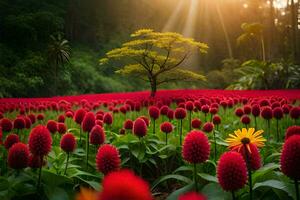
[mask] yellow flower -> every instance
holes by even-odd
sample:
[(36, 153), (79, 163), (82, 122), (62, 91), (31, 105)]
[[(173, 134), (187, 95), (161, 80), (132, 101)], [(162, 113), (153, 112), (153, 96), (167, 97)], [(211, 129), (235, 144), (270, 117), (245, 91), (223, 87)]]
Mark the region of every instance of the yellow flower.
[(77, 194), (75, 199), (78, 200), (97, 200), (97, 192), (93, 190), (81, 187), (83, 188), (80, 189), (80, 193)]
[(250, 146), (250, 144), (254, 144), (255, 145), (259, 148), (264, 146), (264, 142), (266, 142), (266, 139), (261, 135), (264, 131), (263, 130), (259, 130), (255, 132), (255, 130), (254, 128), (250, 128), (247, 130), (246, 128), (242, 128), (242, 130), (238, 129), (239, 130), (234, 131), (234, 136), (233, 134), (229, 134), (229, 138), (226, 139), (226, 141), (229, 145), (229, 149), (234, 150), (240, 151), (244, 144), (245, 145), (250, 153), (251, 153)]

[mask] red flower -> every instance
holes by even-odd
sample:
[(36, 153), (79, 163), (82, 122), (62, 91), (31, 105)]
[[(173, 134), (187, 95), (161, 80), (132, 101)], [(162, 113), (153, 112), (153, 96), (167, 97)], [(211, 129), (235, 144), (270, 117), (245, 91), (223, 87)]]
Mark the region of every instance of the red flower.
[(300, 126), (298, 126), (294, 125), (296, 126), (291, 126), (287, 128), (285, 136), (285, 140), (287, 140), (290, 136), (295, 135), (300, 135)]
[(14, 128), (17, 129), (24, 129), (25, 127), (25, 121), (23, 117), (19, 117), (15, 119), (13, 123)]
[(160, 114), (163, 115), (167, 115), (168, 111), (169, 111), (169, 107), (165, 105), (161, 107), (160, 110)]
[(75, 112), (74, 116), (74, 120), (77, 124), (81, 124), (83, 120), (86, 113), (86, 110), (82, 108), (80, 109), (79, 109)]
[(239, 108), (238, 107), (235, 111), (235, 115), (239, 117), (241, 117), (244, 113), (243, 109)]
[(66, 133), (67, 129), (66, 125), (63, 123), (57, 123), (58, 131), (57, 129), (58, 133), (62, 134)]
[(283, 109), (281, 107), (277, 107), (273, 109), (273, 114), (274, 118), (278, 119), (282, 119), (283, 117)]
[(201, 111), (204, 113), (208, 113), (209, 111), (209, 106), (208, 105), (205, 105), (201, 106)]
[(104, 131), (102, 127), (98, 125), (95, 125), (92, 129), (90, 133), (90, 143), (94, 145), (100, 145), (104, 143), (105, 141), (105, 135)]
[(227, 191), (234, 191), (243, 188), (247, 181), (247, 169), (246, 164), (241, 154), (231, 151), (233, 152), (227, 152), (222, 155), (218, 163), (217, 170), (217, 176), (219, 183), (224, 190)]
[(145, 116), (140, 116), (139, 118), (143, 119), (146, 124), (147, 128), (149, 126), (150, 122), (150, 120)]
[(86, 113), (82, 122), (81, 127), (82, 125), (82, 130), (85, 132), (90, 132), (91, 130), (95, 125), (95, 119), (96, 121), (94, 113), (90, 112), (89, 112), (87, 113)]
[(251, 170), (256, 170), (260, 168), (261, 166), (261, 157), (259, 153), (258, 148), (257, 149), (256, 145), (250, 143), (249, 145), (251, 152), (250, 154), (247, 148), (246, 150), (244, 147), (241, 148), (239, 153), (241, 153), (245, 161), (246, 161), (247, 157), (246, 152), (247, 151), (249, 158), (250, 162), (250, 166)]
[(42, 167), (44, 163), (42, 162), (44, 161), (42, 161), (40, 156), (36, 156), (31, 154), (29, 157), (28, 166), (31, 168), (36, 169)]
[(260, 106), (258, 104), (254, 104), (253, 106), (252, 104), (252, 114), (254, 117), (258, 117), (260, 114)]
[(219, 115), (215, 115), (213, 118), (213, 123), (214, 125), (218, 125), (221, 124), (221, 117)]
[(75, 150), (76, 146), (76, 140), (73, 134), (69, 133), (67, 133), (63, 135), (60, 142), (60, 146), (63, 151), (68, 152), (66, 153), (73, 152)]
[(35, 155), (40, 156), (44, 156), (48, 154), (51, 150), (52, 140), (51, 135), (49, 131), (45, 126), (39, 125), (37, 126), (31, 130), (31, 132), (29, 136), (29, 141), (28, 141), (30, 152)]
[(12, 130), (13, 128), (13, 124), (10, 120), (6, 118), (2, 118), (0, 122), (0, 124), (2, 128), (3, 131), (8, 132)]
[(244, 114), (248, 114), (247, 115), (251, 113), (251, 106), (249, 105), (245, 105), (243, 108), (243, 109)]
[(34, 124), (36, 121), (36, 116), (32, 113), (27, 116), (30, 118), (31, 121), (31, 124)]
[(102, 191), (99, 196), (99, 199), (104, 200), (153, 200), (148, 183), (146, 182), (141, 178), (135, 175), (132, 171), (126, 170), (121, 170), (119, 171), (113, 172), (104, 177), (102, 184)]
[(202, 131), (198, 131), (194, 130), (194, 131), (189, 132), (185, 138), (182, 150), (182, 153), (183, 159), (190, 163), (200, 163), (204, 162), (209, 158), (210, 150), (210, 145), (207, 137)]
[(180, 195), (178, 200), (207, 200), (207, 198), (203, 195), (196, 192), (187, 192), (187, 193)]
[(189, 101), (185, 103), (185, 106), (186, 110), (191, 111), (193, 111), (194, 107), (194, 105), (192, 101)]
[(171, 120), (174, 119), (174, 111), (171, 109), (169, 109), (167, 113), (167, 117)]
[(293, 107), (292, 109), (291, 107), (290, 113), (290, 117), (293, 119), (298, 119), (300, 116), (300, 107)]
[(192, 128), (197, 129), (199, 129), (201, 127), (202, 121), (200, 119), (196, 118), (194, 119), (193, 119), (191, 123), (192, 127)]
[(250, 124), (251, 120), (249, 116), (247, 115), (243, 115), (240, 120), (242, 123), (247, 125)]
[(153, 119), (155, 120), (159, 118), (160, 112), (158, 107), (154, 106), (150, 106), (148, 110), (149, 116)]
[(299, 168), (300, 164), (300, 135), (292, 135), (286, 140), (283, 146), (280, 163), (281, 165), (281, 169), (283, 173), (292, 179), (300, 180), (300, 172)]
[(214, 107), (211, 107), (209, 111), (212, 115), (214, 115), (218, 112), (218, 108)]
[(208, 133), (212, 132), (214, 128), (214, 124), (210, 122), (206, 122), (203, 126), (203, 128), (202, 128), (204, 132)]
[(105, 144), (99, 148), (96, 157), (96, 164), (98, 171), (99, 171), (106, 175), (107, 174), (113, 171), (119, 170), (121, 162), (118, 150), (117, 149), (117, 148), (109, 144)]
[(15, 134), (8, 134), (6, 137), (5, 142), (4, 140), (4, 145), (7, 150), (14, 144), (20, 142), (19, 136)]
[(41, 113), (37, 115), (37, 119), (40, 121), (44, 120), (45, 117), (43, 113), (42, 115)]
[(64, 123), (65, 121), (65, 116), (63, 115), (59, 115), (57, 121), (61, 123)]
[(140, 137), (144, 137), (147, 133), (147, 126), (145, 122), (142, 118), (139, 118), (135, 120), (133, 126), (133, 132), (136, 136)]
[(8, 161), (8, 165), (10, 168), (17, 169), (22, 169), (27, 167), (28, 166), (29, 156), (29, 151), (27, 145), (19, 142), (17, 143), (16, 143), (9, 149), (7, 161)]
[(288, 104), (284, 104), (282, 107), (284, 114), (289, 114), (290, 110), (290, 106)]
[(65, 114), (67, 118), (73, 118), (73, 112), (71, 111), (67, 111)]
[(175, 111), (175, 118), (178, 119), (184, 119), (186, 116), (186, 110), (183, 108), (176, 108)]
[(169, 122), (163, 122), (160, 126), (160, 130), (165, 133), (171, 133), (173, 131), (173, 127), (171, 123)]
[(113, 117), (111, 113), (105, 113), (103, 117), (103, 122), (108, 125), (111, 125), (113, 122)]
[(124, 122), (124, 126), (122, 126), (126, 129), (131, 130), (133, 127), (133, 121), (129, 119), (128, 119)]
[(0, 145), (2, 145), (3, 141), (2, 140), (3, 134), (1, 126), (0, 129)]
[(271, 107), (267, 106), (265, 107), (263, 107), (261, 111), (261, 115), (264, 119), (268, 120), (272, 119), (273, 115), (273, 113)]
[(47, 125), (46, 125), (48, 130), (53, 134), (57, 131), (58, 127), (57, 126), (57, 122), (53, 120), (49, 120), (47, 123)]
[(24, 117), (25, 124), (25, 128), (28, 129), (30, 129), (32, 124), (32, 123), (29, 117)]

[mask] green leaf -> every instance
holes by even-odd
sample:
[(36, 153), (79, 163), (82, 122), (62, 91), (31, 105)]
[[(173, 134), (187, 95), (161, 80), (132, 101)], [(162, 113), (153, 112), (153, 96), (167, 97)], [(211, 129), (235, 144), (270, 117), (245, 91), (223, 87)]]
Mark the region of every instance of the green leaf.
[(156, 186), (165, 181), (170, 179), (174, 179), (188, 184), (192, 183), (192, 180), (184, 176), (180, 175), (170, 174), (171, 175), (166, 175), (161, 177), (153, 183), (151, 190), (153, 190)]
[(182, 166), (178, 168), (173, 172), (175, 174), (179, 172), (185, 171), (189, 171), (193, 172), (193, 167), (191, 166)]
[(69, 178), (65, 176), (59, 175), (48, 170), (43, 170), (42, 173), (42, 179), (45, 184), (49, 186), (57, 186), (63, 184), (72, 184), (72, 180)]
[(268, 173), (276, 169), (279, 169), (280, 165), (278, 164), (272, 163), (270, 163), (266, 165), (256, 171), (252, 174), (253, 184), (255, 184), (256, 183), (258, 178), (262, 177)]
[(218, 183), (218, 181), (216, 177), (209, 174), (203, 173), (198, 173), (198, 174), (201, 178), (210, 182), (213, 182)]
[(169, 195), (166, 200), (177, 200), (180, 195), (192, 190), (194, 187), (194, 183), (190, 183), (192, 184), (189, 184), (177, 190), (176, 190)]
[(284, 182), (276, 180), (268, 180), (260, 183), (256, 183), (253, 187), (253, 191), (254, 190), (261, 187), (268, 187), (278, 189), (284, 191), (289, 194), (290, 191), (289, 190), (286, 186)]
[(52, 187), (49, 186), (45, 187), (45, 193), (49, 200), (68, 200), (69, 198), (68, 194), (61, 188), (57, 187)]
[(215, 183), (210, 183), (206, 185), (202, 188), (201, 193), (202, 193), (208, 198), (206, 199), (221, 200), (228, 199), (224, 197), (228, 197), (229, 194), (223, 191), (219, 184)]

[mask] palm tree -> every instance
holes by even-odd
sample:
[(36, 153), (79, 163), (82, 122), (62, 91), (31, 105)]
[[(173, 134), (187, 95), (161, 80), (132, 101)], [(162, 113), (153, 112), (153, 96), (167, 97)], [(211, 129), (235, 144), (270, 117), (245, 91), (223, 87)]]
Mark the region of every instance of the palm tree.
[(53, 66), (54, 74), (54, 93), (56, 96), (57, 92), (57, 72), (59, 67), (65, 63), (69, 62), (70, 56), (70, 48), (68, 40), (62, 38), (61, 34), (57, 34), (56, 36), (52, 35), (50, 37), (50, 42), (48, 46), (48, 60), (49, 64)]
[(243, 23), (241, 26), (242, 30), (243, 28), (244, 33), (238, 37), (237, 41), (238, 45), (240, 45), (244, 43), (248, 43), (253, 40), (255, 40), (261, 44), (261, 48), (262, 60), (265, 61), (266, 61), (265, 47), (265, 44), (263, 36), (263, 25), (259, 23)]

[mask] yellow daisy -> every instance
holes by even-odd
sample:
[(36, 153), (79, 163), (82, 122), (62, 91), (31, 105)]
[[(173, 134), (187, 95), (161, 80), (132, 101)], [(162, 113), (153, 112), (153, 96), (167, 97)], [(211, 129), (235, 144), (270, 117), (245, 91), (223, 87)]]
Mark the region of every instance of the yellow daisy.
[(262, 137), (263, 130), (259, 130), (255, 132), (255, 130), (254, 128), (250, 128), (247, 130), (246, 128), (242, 128), (242, 130), (238, 129), (239, 130), (234, 131), (234, 134), (229, 134), (229, 138), (226, 139), (226, 141), (229, 145), (229, 149), (234, 150), (240, 151), (240, 150), (244, 144), (247, 148), (250, 153), (251, 153), (250, 146), (250, 144), (254, 144), (255, 145), (259, 148), (264, 146), (264, 142), (266, 142), (266, 139)]

